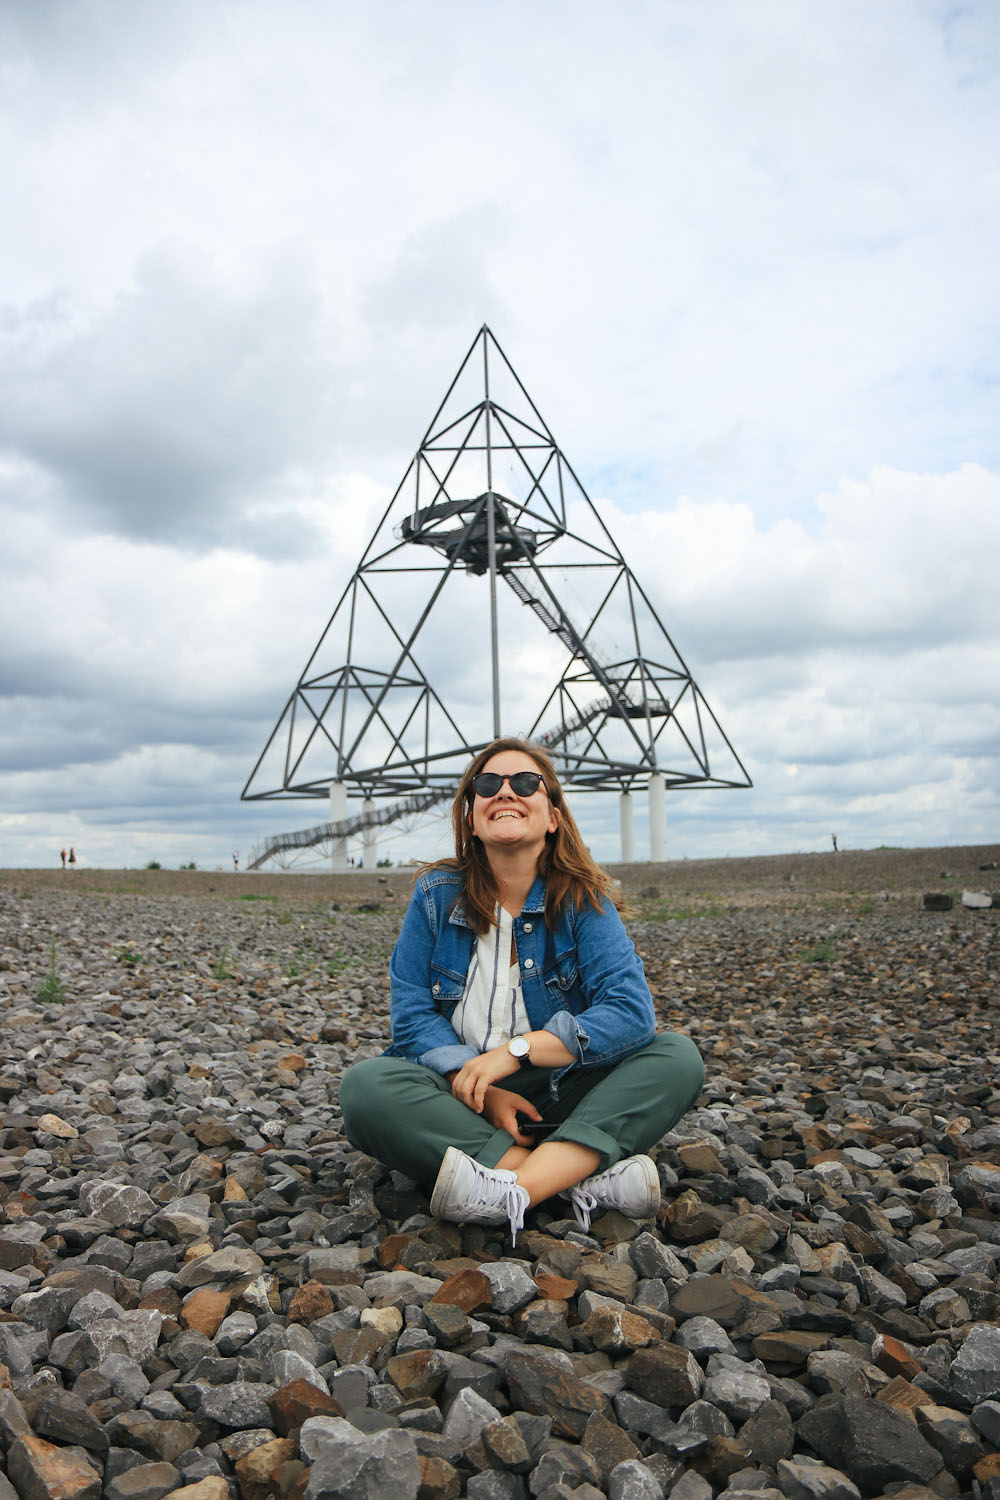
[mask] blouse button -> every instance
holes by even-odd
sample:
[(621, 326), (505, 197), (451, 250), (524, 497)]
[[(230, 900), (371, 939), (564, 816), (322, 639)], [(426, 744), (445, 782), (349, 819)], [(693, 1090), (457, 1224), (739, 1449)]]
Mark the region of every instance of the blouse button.
[(532, 930), (532, 923), (526, 921), (523, 925), (523, 931), (526, 933), (530, 933)]
[(532, 969), (534, 966), (533, 960), (529, 958), (524, 961), (524, 969)]

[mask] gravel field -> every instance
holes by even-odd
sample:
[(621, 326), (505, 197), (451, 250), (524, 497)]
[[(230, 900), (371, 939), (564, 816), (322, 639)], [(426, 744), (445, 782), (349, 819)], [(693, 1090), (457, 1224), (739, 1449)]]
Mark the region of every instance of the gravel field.
[[(705, 1094), (656, 1152), (664, 1200), (657, 1221), (638, 1225), (608, 1212), (584, 1235), (559, 1203), (536, 1211), (514, 1247), (495, 1230), (436, 1223), (415, 1186), (346, 1147), (336, 1100), (342, 1068), (387, 1043), (387, 961), (409, 893), (411, 872), (395, 870), (335, 876), (191, 871), (0, 870), (0, 1500), (269, 1500), (381, 1499), (660, 1500), (969, 1496), (1000, 1500), (1000, 906), (963, 906), (963, 892), (1000, 893), (1000, 847), (855, 852), (611, 867), (629, 896), (629, 920), (664, 1026), (690, 1031), (707, 1060)], [(952, 897), (950, 910), (925, 910), (925, 892)]]

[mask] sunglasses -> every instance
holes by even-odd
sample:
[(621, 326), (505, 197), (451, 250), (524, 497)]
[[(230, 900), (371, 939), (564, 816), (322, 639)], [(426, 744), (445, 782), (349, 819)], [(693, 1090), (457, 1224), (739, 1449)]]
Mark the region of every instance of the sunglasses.
[(512, 792), (517, 796), (526, 797), (532, 796), (545, 781), (541, 773), (530, 771), (521, 771), (510, 775), (503, 775), (493, 772), (481, 772), (472, 778), (472, 787), (476, 795), (485, 798), (496, 796), (505, 781), (509, 783)]

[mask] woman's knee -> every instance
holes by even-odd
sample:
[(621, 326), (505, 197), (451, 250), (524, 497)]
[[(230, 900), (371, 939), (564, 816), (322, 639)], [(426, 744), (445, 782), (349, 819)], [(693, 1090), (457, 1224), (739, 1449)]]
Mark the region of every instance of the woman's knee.
[(386, 1068), (385, 1064), (394, 1061), (383, 1057), (371, 1057), (350, 1065), (342, 1077), (339, 1090), (340, 1107), (346, 1126), (353, 1120), (369, 1117), (386, 1107), (386, 1096), (392, 1089), (391, 1069)]
[(648, 1051), (659, 1059), (664, 1075), (664, 1085), (675, 1098), (685, 1099), (685, 1110), (695, 1100), (704, 1083), (705, 1071), (703, 1060), (697, 1047), (690, 1037), (683, 1033), (660, 1033), (651, 1045)]

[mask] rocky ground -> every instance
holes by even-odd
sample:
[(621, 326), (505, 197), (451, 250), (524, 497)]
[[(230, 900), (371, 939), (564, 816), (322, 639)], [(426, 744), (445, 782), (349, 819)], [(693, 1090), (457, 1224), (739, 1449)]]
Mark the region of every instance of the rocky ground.
[[(186, 1500), (323, 1500), (327, 1497), (634, 1500), (973, 1495), (1000, 1500), (1000, 937), (1000, 910), (964, 908), (961, 893), (1000, 888), (997, 847), (623, 866), (631, 923), (664, 1024), (691, 1032), (709, 1068), (702, 1100), (656, 1151), (664, 1201), (657, 1221), (638, 1225), (608, 1213), (585, 1236), (558, 1203), (531, 1216), (514, 1249), (496, 1230), (436, 1223), (414, 1185), (347, 1148), (339, 1129), (338, 1084), (343, 1067), (386, 1043), (386, 961), (410, 886), (405, 872), (329, 877), (111, 871), (0, 871), (0, 1500), (156, 1500), (182, 1491)], [(953, 896), (951, 911), (925, 911), (924, 891)]]

